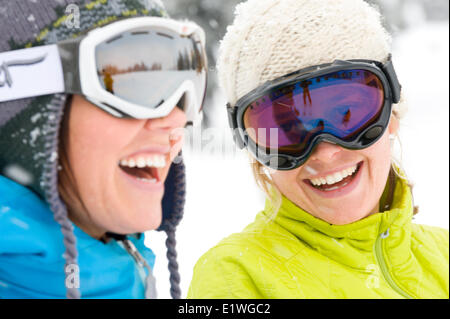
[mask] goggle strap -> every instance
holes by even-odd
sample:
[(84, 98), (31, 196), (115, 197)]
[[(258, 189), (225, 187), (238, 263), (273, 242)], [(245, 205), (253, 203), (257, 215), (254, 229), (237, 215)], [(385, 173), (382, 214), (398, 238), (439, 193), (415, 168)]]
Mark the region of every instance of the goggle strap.
[(64, 77), (62, 65), (57, 45), (48, 45), (11, 51), (0, 53), (0, 102), (10, 101), (20, 99), (51, 94), (60, 93), (65, 92)]
[(58, 48), (63, 70), (64, 78), (65, 92), (73, 94), (82, 94), (79, 63), (80, 62), (79, 53), (80, 38), (65, 41), (58, 43)]
[(391, 88), (392, 94), (392, 102), (395, 103), (399, 103), (401, 95), (401, 90), (402, 86), (399, 82), (396, 72), (394, 68), (392, 60), (391, 55), (389, 55), (387, 62), (381, 66), (388, 79)]
[(234, 141), (239, 148), (239, 149), (243, 149), (245, 147), (245, 143), (244, 142), (241, 138), (237, 131), (239, 128), (238, 129), (237, 118), (237, 107), (232, 107), (230, 103), (227, 103), (227, 111), (229, 124), (232, 130), (232, 133)]

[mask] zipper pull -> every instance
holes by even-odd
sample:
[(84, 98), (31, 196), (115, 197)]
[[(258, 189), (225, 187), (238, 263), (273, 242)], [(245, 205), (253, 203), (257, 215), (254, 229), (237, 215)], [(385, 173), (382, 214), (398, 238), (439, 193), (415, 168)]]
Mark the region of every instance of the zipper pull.
[(144, 262), (145, 262), (144, 258), (140, 255), (132, 241), (131, 241), (128, 239), (124, 239), (123, 242), (125, 247), (127, 251), (136, 261), (139, 265), (139, 266), (144, 267)]
[(148, 273), (146, 277), (145, 290), (145, 299), (157, 299), (156, 283), (156, 279), (153, 275), (152, 269), (144, 258), (139, 252), (132, 241), (128, 239), (124, 239), (123, 242), (124, 246), (129, 254), (133, 257), (140, 267), (147, 268)]

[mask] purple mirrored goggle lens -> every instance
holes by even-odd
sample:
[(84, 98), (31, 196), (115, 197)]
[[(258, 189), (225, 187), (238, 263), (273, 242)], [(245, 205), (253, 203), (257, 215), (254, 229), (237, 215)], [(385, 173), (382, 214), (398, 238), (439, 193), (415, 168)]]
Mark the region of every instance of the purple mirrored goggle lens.
[(251, 103), (245, 111), (243, 120), (247, 134), (258, 146), (268, 149), (273, 149), (280, 153), (298, 156), (307, 149), (310, 142), (319, 134), (328, 133), (344, 141), (350, 141), (356, 136), (377, 120), (381, 113), (384, 103), (384, 87), (378, 76), (368, 70), (345, 70), (302, 81), (276, 89)]

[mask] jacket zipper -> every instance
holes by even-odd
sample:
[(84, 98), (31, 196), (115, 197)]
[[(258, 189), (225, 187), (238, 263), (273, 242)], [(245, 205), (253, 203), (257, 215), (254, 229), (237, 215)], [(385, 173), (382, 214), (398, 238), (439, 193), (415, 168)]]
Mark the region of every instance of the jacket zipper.
[(394, 281), (391, 276), (388, 270), (386, 262), (383, 255), (382, 246), (382, 240), (387, 238), (389, 235), (389, 229), (387, 229), (387, 231), (378, 236), (376, 240), (374, 250), (376, 259), (380, 267), (383, 277), (392, 289), (402, 296), (407, 299), (412, 299), (414, 298), (400, 288)]
[(145, 275), (145, 268), (147, 269), (148, 273), (145, 280), (143, 280), (145, 288), (145, 299), (157, 299), (156, 285), (156, 281), (151, 268), (146, 261), (139, 252), (133, 243), (133, 242), (128, 239), (124, 239), (122, 242), (124, 246), (127, 251), (133, 258)]

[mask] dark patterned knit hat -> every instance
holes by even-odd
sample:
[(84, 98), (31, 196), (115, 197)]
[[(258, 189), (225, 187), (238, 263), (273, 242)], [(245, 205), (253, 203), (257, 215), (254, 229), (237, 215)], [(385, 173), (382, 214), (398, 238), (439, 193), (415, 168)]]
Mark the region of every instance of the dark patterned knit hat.
[[(60, 224), (64, 238), (66, 265), (77, 264), (76, 238), (73, 233), (73, 226), (67, 216), (67, 210), (58, 193), (58, 154), (59, 132), (68, 98), (65, 94), (49, 95), (0, 103), (0, 174), (5, 176), (31, 189), (48, 203), (54, 214), (55, 220)], [(0, 52), (51, 44), (70, 38), (78, 37), (89, 30), (120, 19), (141, 16), (151, 16), (168, 17), (162, 3), (158, 0), (26, 0), (13, 1), (0, 0)], [(175, 229), (182, 217), (185, 198), (185, 182), (184, 163), (172, 165), (165, 184), (166, 191), (163, 200), (163, 221), (158, 230), (166, 232), (172, 298), (181, 298), (179, 285), (180, 279), (176, 258), (175, 241)], [(81, 297), (77, 289), (67, 288), (67, 298)]]

